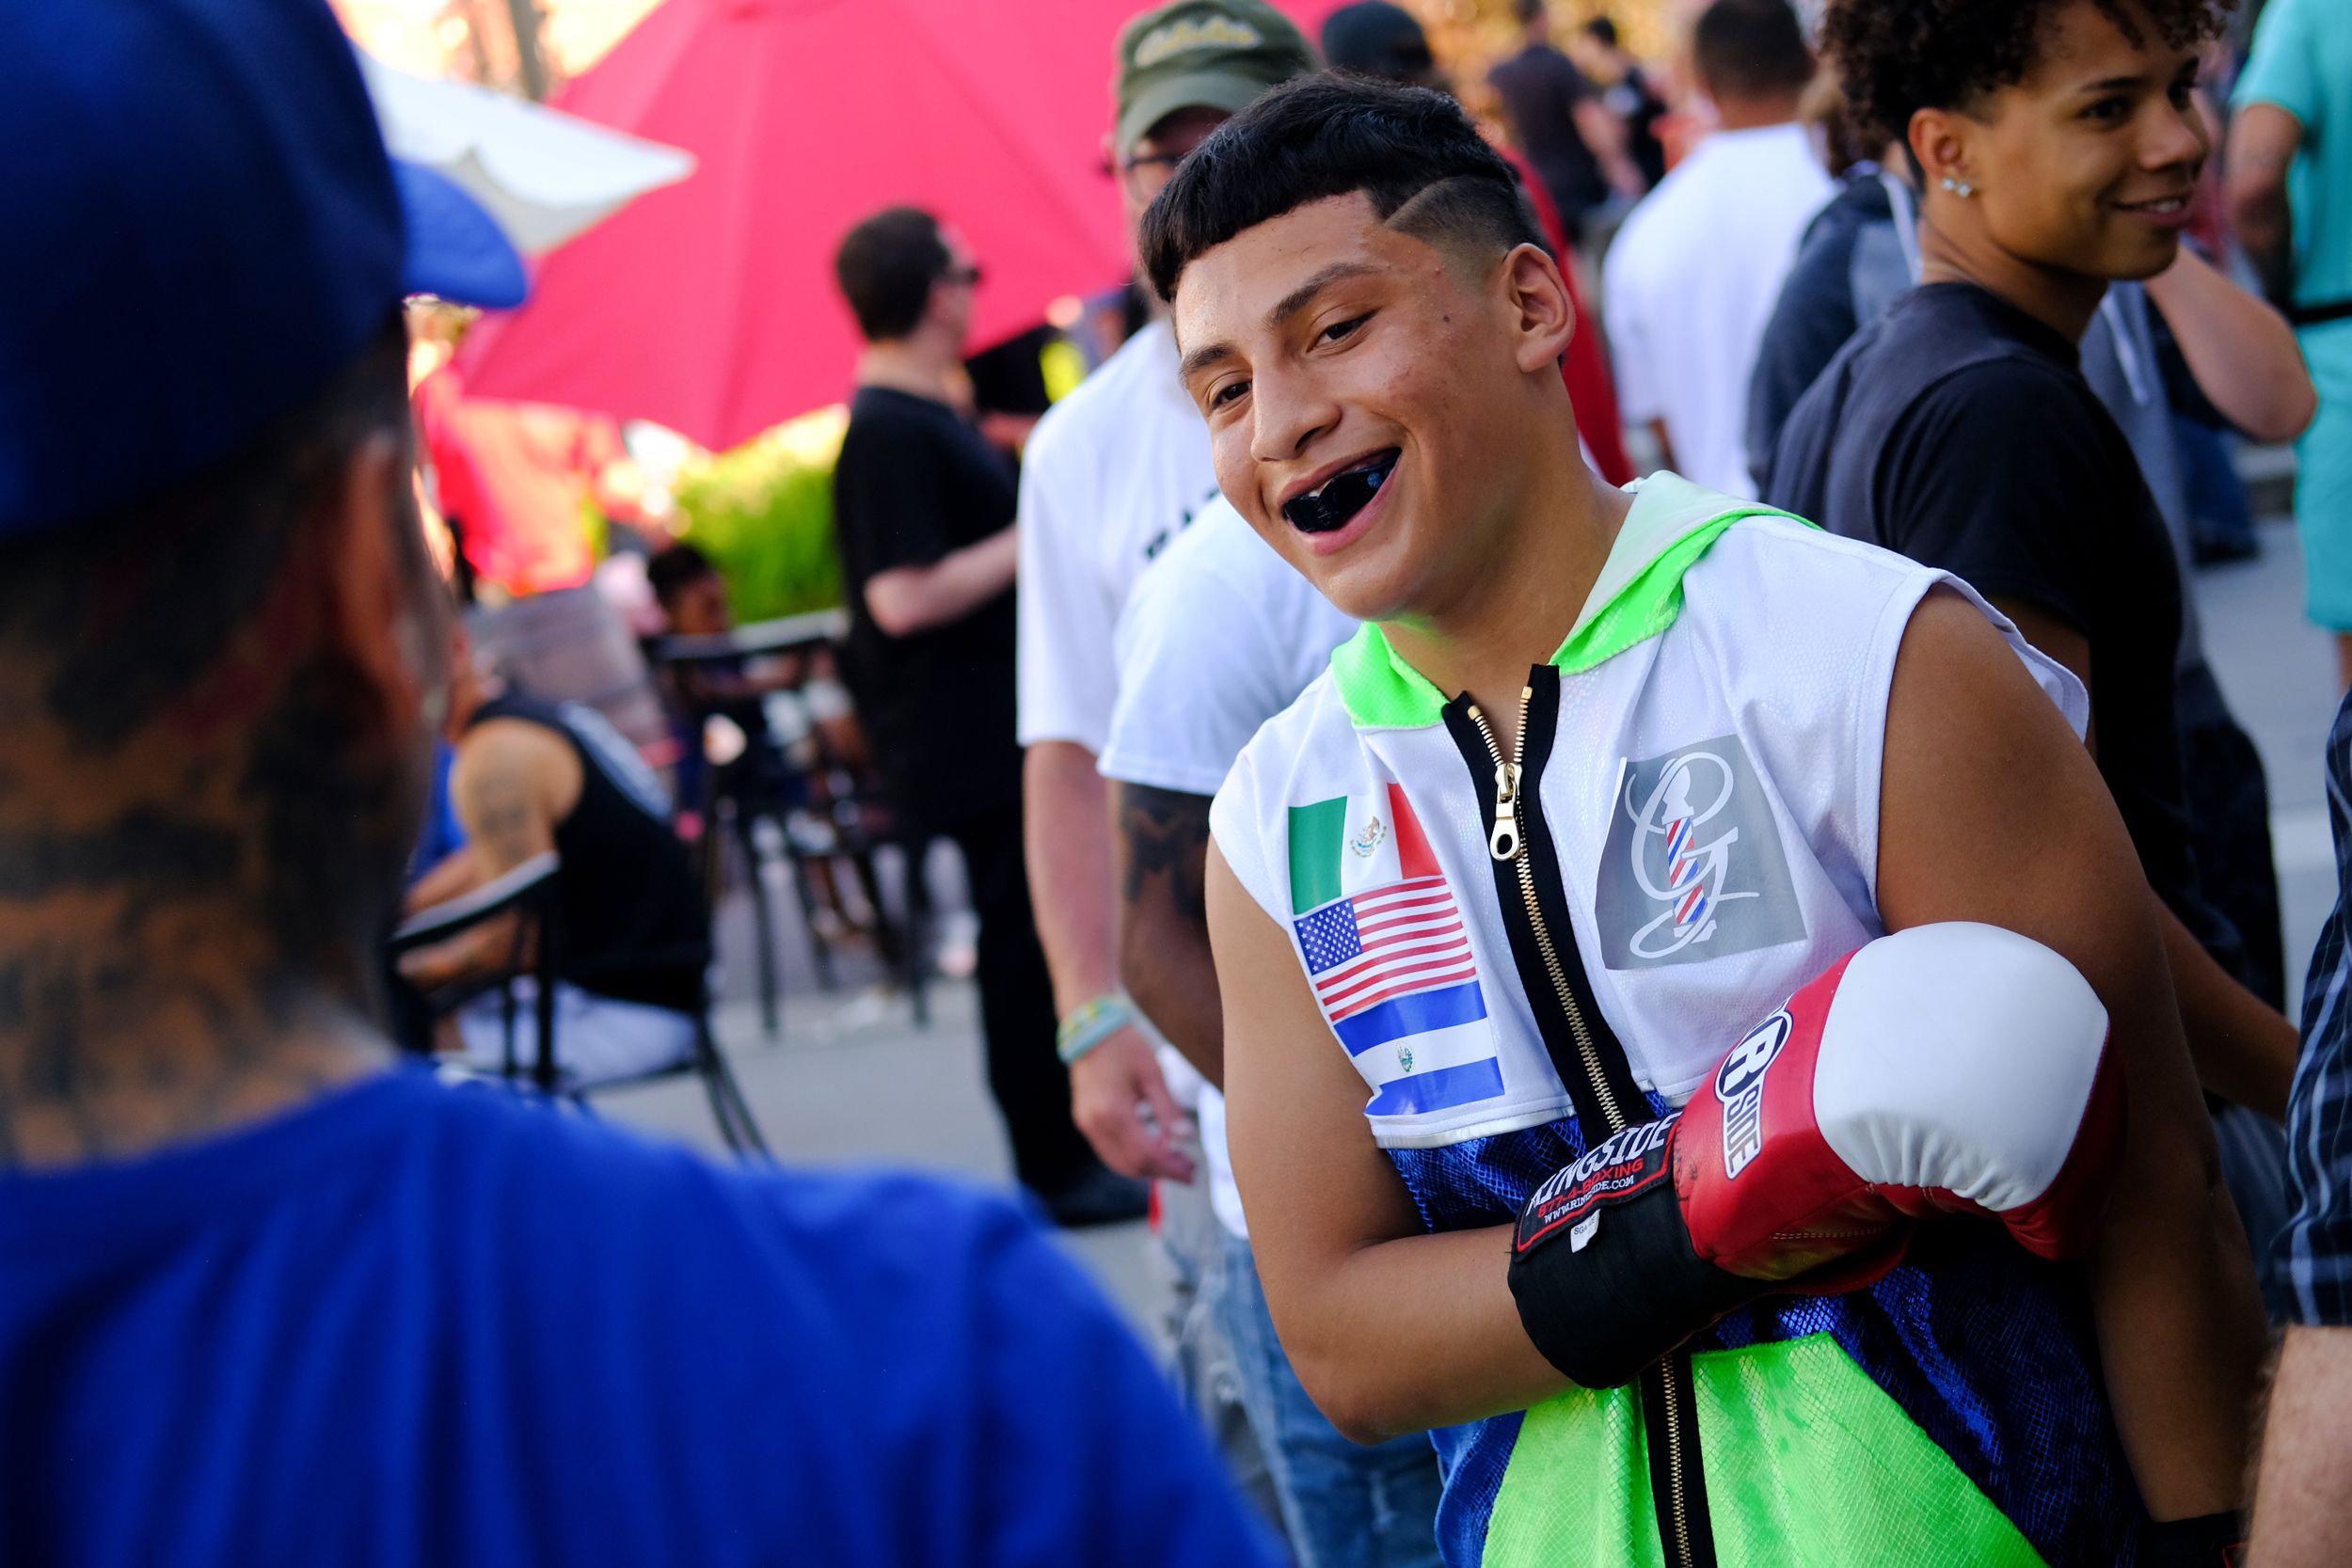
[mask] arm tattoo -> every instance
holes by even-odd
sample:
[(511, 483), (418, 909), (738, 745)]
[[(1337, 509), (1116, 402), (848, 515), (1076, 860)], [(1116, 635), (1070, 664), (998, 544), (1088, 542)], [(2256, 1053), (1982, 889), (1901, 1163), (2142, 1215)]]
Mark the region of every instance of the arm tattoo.
[(1119, 787), (1120, 821), (1128, 857), (1122, 895), (1129, 905), (1140, 901), (1149, 884), (1164, 876), (1168, 883), (1168, 896), (1179, 913), (1193, 921), (1206, 923), (1204, 885), (1211, 801), (1209, 797), (1123, 783)]
[(461, 815), (470, 838), (496, 867), (516, 865), (532, 854), (535, 842), (532, 831), (537, 816), (531, 782), (521, 769), (506, 766), (485, 767), (480, 775), (468, 781)]

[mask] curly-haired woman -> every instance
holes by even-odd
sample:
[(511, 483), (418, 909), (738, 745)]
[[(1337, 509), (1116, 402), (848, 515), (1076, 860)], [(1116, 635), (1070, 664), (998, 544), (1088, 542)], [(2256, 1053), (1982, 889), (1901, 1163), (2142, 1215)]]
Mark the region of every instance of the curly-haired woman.
[[(1791, 413), (1770, 475), (1769, 499), (1836, 531), (1886, 546), (1966, 578), (2089, 687), (2099, 764), (2167, 915), (2162, 923), (2190, 1042), (2208, 1089), (2275, 1117), (2280, 1113), (2296, 1046), (2292, 1026), (2221, 969), (2191, 932), (2212, 925), (2188, 841), (2173, 686), (2184, 591), (2160, 515), (2125, 438), (2079, 371), (2076, 347), (2112, 281), (2153, 277), (2172, 267), (2210, 136), (2192, 98), (2201, 44), (2217, 31), (2229, 0), (1833, 0), (1823, 36), (1856, 110), (1907, 148), (1923, 180), (1919, 239), (1923, 283), (1848, 344)], [(2276, 341), (2272, 363), (2297, 365), (2286, 322), (2251, 295), (2222, 284), (2171, 313), (2181, 332)], [(2286, 375), (2277, 396), (2311, 416), (2309, 379)]]
[[(1831, 0), (1823, 42), (1856, 109), (1906, 149), (1921, 179), (1922, 283), (1843, 350), (1793, 412), (1773, 464), (1770, 499), (1842, 533), (1884, 545), (1966, 578), (2089, 687), (2097, 759), (2164, 910), (2163, 932), (2193, 1055), (2208, 1089), (2276, 1115), (2296, 1046), (2292, 1027), (2218, 968), (2189, 932), (2202, 904), (2185, 831), (2173, 682), (2183, 589), (2156, 508), (2124, 438), (2079, 372), (2075, 348), (2112, 281), (2155, 277), (2172, 265), (2211, 138), (2193, 98), (2201, 46), (2217, 31), (2230, 0)], [(2181, 331), (2279, 338), (2286, 323), (2251, 295), (2222, 288), (2180, 316)], [(2181, 1474), (2141, 1473), (2141, 1487), (2157, 1516), (2200, 1513), (2226, 1501)], [(2204, 1360), (2215, 1388), (2242, 1386), (2249, 1347), (2215, 1345)], [(2213, 1405), (2211, 1477), (2243, 1446), (2237, 1418)], [(2278, 388), (2309, 419), (2308, 382)]]

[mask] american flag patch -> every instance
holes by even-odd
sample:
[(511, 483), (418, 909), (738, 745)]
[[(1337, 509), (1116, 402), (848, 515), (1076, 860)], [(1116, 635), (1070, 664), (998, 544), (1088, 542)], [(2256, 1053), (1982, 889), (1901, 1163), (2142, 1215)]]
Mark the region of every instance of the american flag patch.
[(1319, 1001), (1334, 1025), (1403, 993), (1476, 979), (1476, 970), (1458, 908), (1441, 876), (1406, 880), (1339, 901), (1295, 922)]

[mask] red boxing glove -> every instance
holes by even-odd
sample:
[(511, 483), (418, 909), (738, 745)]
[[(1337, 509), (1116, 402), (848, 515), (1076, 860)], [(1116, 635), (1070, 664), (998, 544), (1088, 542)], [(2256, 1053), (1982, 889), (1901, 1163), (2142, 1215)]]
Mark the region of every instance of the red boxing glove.
[(1745, 1036), (1677, 1115), (1621, 1132), (1537, 1187), (1515, 1232), (1510, 1282), (1532, 1340), (1583, 1386), (1615, 1386), (1735, 1307), (1789, 1282), (1813, 1294), (1857, 1289), (1882, 1276), (1899, 1259), (1912, 1221), (1946, 1213), (1992, 1213), (2040, 1256), (2069, 1257), (2089, 1242), (2122, 1130), (2121, 1085), (2106, 1057), (2106, 1014), (2089, 986), (2061, 957), (1999, 927), (1953, 923), (1895, 933), (1848, 956)]

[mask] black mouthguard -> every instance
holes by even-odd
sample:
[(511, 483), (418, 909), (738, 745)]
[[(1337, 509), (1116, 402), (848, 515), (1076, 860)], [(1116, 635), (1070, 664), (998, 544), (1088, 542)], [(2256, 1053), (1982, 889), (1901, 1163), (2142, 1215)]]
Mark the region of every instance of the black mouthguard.
[(1397, 458), (1393, 452), (1374, 464), (1336, 475), (1314, 492), (1303, 495), (1285, 504), (1282, 515), (1293, 526), (1308, 533), (1328, 532), (1341, 528), (1373, 499), (1395, 467)]

